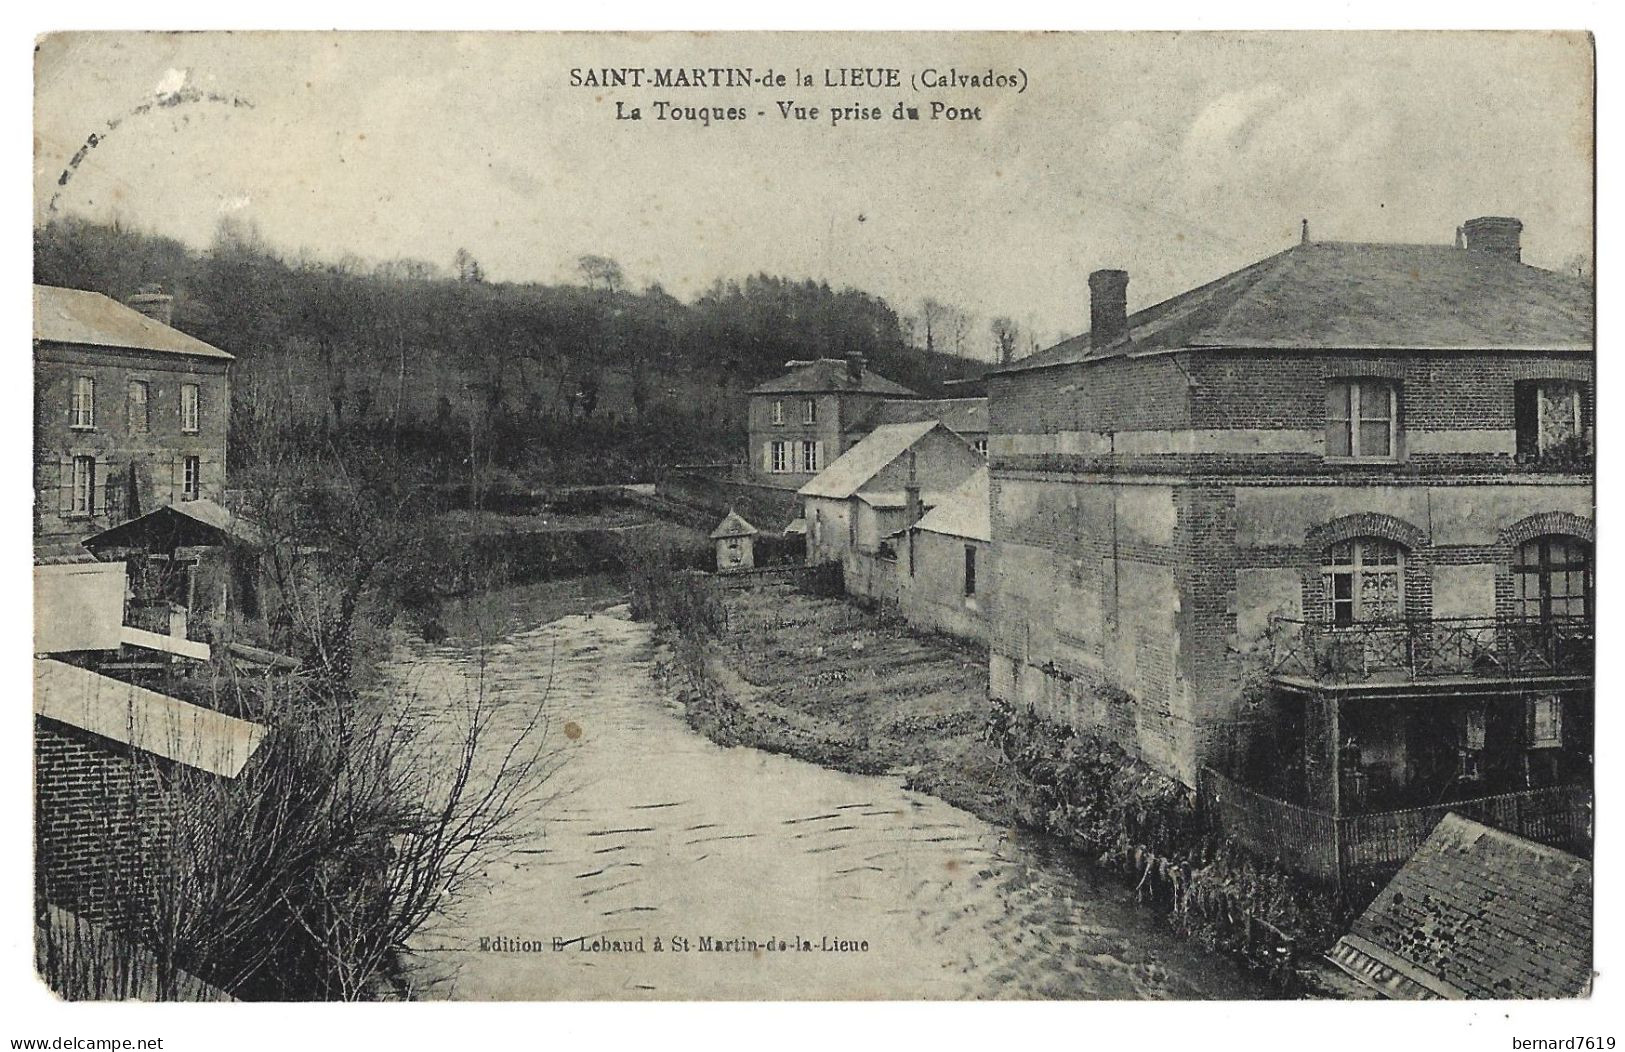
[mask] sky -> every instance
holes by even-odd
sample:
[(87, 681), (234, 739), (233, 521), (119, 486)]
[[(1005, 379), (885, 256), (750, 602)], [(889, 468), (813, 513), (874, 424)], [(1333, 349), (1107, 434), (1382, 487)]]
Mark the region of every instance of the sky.
[[(928, 295), (980, 315), (1009, 314), (1047, 342), (1087, 329), (1087, 272), (1102, 267), (1128, 269), (1130, 310), (1147, 306), (1296, 243), (1305, 218), (1313, 239), (1450, 243), (1460, 222), (1484, 214), (1522, 218), (1526, 262), (1557, 269), (1591, 257), (1592, 54), (1586, 37), (1521, 33), (1305, 34), (61, 34), (36, 48), (35, 222), (59, 213), (110, 219), (206, 247), (223, 215), (251, 221), (277, 250), (326, 260), (420, 258), (446, 267), (466, 247), (494, 281), (573, 281), (581, 254), (615, 257), (636, 286), (656, 283), (686, 299), (715, 281), (761, 271), (867, 289), (907, 311)], [(572, 86), (570, 70), (603, 67), (748, 66), (755, 69), (899, 68), (901, 88), (767, 87), (682, 89)], [(946, 69), (1023, 73), (1027, 89), (910, 89), (913, 73)], [(656, 101), (742, 108), (748, 119), (702, 125), (651, 119)], [(893, 104), (979, 106), (979, 121), (890, 121)], [(851, 102), (880, 106), (889, 118), (830, 126), (827, 108)], [(779, 118), (779, 100), (824, 108), (818, 122)], [(99, 139), (63, 186), (58, 180), (92, 133)], [(615, 104), (642, 109), (644, 121), (615, 120)]]

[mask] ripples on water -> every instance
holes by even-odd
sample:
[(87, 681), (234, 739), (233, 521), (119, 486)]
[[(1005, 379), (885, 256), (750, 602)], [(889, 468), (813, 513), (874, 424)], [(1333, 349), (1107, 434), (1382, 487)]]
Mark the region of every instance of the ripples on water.
[[(545, 703), (549, 742), (563, 749), (564, 762), (548, 789), (562, 792), (510, 854), (488, 867), (484, 884), (453, 905), (451, 917), (418, 941), (427, 996), (460, 999), (664, 998), (783, 999), (880, 998), (1215, 998), (1269, 996), (1232, 965), (1172, 936), (1116, 882), (1094, 879), (1078, 860), (1039, 838), (997, 828), (931, 797), (905, 790), (895, 778), (850, 775), (750, 749), (719, 747), (690, 730), (650, 677), (655, 656), (646, 626), (630, 622), (622, 609), (595, 616), (574, 616), (510, 636), (486, 650), (484, 666), (457, 648), (404, 642), (392, 674), (428, 706), (458, 695), (480, 674), (508, 736)], [(550, 946), (555, 939), (643, 940), (644, 952), (498, 951), (502, 939)], [(701, 952), (700, 937), (757, 941), (757, 952)], [(825, 941), (868, 942), (866, 953), (768, 948)], [(673, 938), (687, 940), (689, 952), (673, 951)]]

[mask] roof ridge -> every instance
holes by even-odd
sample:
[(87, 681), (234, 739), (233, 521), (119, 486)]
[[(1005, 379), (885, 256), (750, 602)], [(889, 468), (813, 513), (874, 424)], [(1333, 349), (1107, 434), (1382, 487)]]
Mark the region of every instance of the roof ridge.
[(1256, 268), (1258, 272), (1249, 279), (1243, 279), (1244, 285), (1211, 323), (1200, 326), (1192, 333), (1191, 342), (1206, 336), (1211, 330), (1223, 330), (1230, 317), (1243, 302), (1265, 285), (1279, 282), (1285, 273), (1293, 269), (1300, 255), (1294, 255), (1300, 250), (1316, 244), (1312, 242), (1293, 246), (1233, 275), (1237, 277), (1246, 274), (1247, 270)]

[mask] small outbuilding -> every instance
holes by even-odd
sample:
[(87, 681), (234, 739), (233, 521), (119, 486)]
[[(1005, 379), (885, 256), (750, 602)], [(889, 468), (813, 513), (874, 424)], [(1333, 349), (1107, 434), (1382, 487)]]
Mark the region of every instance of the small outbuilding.
[(759, 530), (731, 508), (728, 514), (710, 535), (716, 546), (716, 564), (718, 571), (740, 570), (754, 568), (754, 539)]

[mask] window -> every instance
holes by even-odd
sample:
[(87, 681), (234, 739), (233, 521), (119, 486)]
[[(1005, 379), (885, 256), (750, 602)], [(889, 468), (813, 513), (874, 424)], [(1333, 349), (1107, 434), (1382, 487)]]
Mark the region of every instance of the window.
[(976, 439), (973, 444), (977, 452), (985, 458), (988, 454), (988, 441), (986, 438)]
[(1361, 622), (1401, 619), (1404, 612), (1404, 557), (1399, 545), (1377, 538), (1357, 538), (1331, 545), (1322, 572), (1327, 618), (1334, 626), (1346, 626)]
[(200, 458), (196, 456), (188, 456), (184, 458), (182, 500), (196, 500), (200, 497), (201, 474)]
[(1555, 618), (1589, 616), (1592, 579), (1590, 546), (1580, 538), (1560, 535), (1550, 535), (1533, 539), (1519, 546), (1512, 565), (1514, 615), (1528, 621), (1546, 621)]
[(75, 381), (72, 393), (70, 427), (77, 429), (91, 429), (95, 428), (94, 397), (95, 382), (91, 376), (78, 376)]
[(786, 442), (781, 441), (771, 442), (770, 453), (770, 469), (772, 473), (784, 473), (788, 471)]
[(821, 470), (819, 462), (819, 454), (821, 443), (813, 441), (802, 441), (801, 446), (801, 461), (804, 472), (815, 473)]
[(775, 425), (781, 425), (785, 423), (784, 406), (784, 401), (782, 399), (773, 401), (771, 409), (771, 422)]
[(71, 502), (72, 514), (76, 516), (93, 516), (95, 512), (95, 458), (91, 456), (75, 456), (72, 462), (72, 474), (71, 483), (72, 489)]
[(1371, 380), (1334, 381), (1327, 390), (1326, 455), (1331, 458), (1388, 460), (1396, 458), (1398, 430), (1398, 401), (1396, 385), (1390, 382)]
[(131, 434), (144, 434), (150, 431), (150, 418), (148, 402), (149, 387), (147, 381), (130, 381), (128, 389), (128, 427)]
[(1528, 704), (1528, 748), (1561, 748), (1563, 735), (1563, 712), (1561, 699), (1556, 694), (1531, 699)]
[(809, 425), (817, 423), (817, 408), (815, 399), (806, 399), (804, 403), (803, 422)]
[(977, 551), (974, 545), (965, 545), (964, 550), (964, 595), (969, 597), (976, 595), (976, 559)]
[(181, 384), (180, 389), (180, 399), (181, 431), (190, 433), (199, 431), (199, 389), (197, 384)]
[(1517, 456), (1521, 462), (1533, 462), (1549, 458), (1577, 457), (1588, 454), (1584, 425), (1585, 387), (1577, 382), (1549, 380), (1519, 381), (1515, 386), (1514, 400)]

